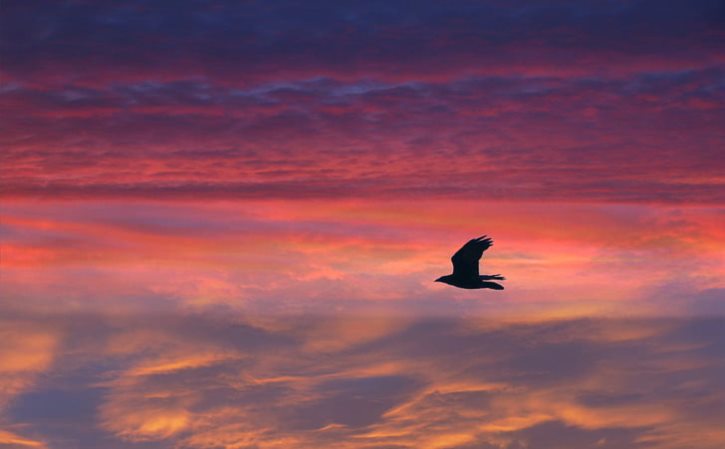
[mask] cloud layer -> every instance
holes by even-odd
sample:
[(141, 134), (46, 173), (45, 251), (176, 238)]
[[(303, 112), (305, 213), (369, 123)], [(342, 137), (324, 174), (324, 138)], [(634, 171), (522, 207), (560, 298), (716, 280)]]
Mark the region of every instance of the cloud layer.
[(0, 186), (5, 197), (124, 198), (322, 198), (439, 197), (716, 204), (722, 201), (723, 35), (719, 22), (724, 13), (718, 2), (635, 2), (487, 2), (418, 2), (413, 10), (401, 2), (300, 5), (296, 2), (226, 4), (180, 3), (28, 2), (4, 7), (1, 54), (5, 83), (0, 94), (3, 110), (3, 174)]
[[(725, 412), (722, 319), (579, 320), (510, 322), (487, 319), (401, 319), (341, 315), (300, 319), (244, 319), (194, 316), (153, 318), (56, 317), (34, 317), (34, 327), (61, 326), (50, 353), (63, 363), (35, 365), (3, 362), (0, 373), (42, 369), (45, 375), (3, 411), (2, 419), (14, 429), (21, 429), (27, 447), (61, 447), (232, 448), (475, 448), (517, 449), (534, 446), (541, 448), (720, 448), (725, 440), (720, 424)], [(21, 330), (3, 322), (3, 331), (10, 334)]]

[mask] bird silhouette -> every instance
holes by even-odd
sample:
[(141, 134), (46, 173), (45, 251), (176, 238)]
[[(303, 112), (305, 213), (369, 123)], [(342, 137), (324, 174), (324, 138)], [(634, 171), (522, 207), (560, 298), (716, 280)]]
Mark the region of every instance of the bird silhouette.
[(493, 240), (485, 235), (469, 241), (454, 254), (451, 259), (453, 266), (453, 273), (436, 279), (435, 282), (442, 282), (456, 287), (468, 289), (480, 289), (485, 288), (499, 290), (504, 290), (503, 286), (495, 282), (491, 282), (488, 280), (504, 280), (505, 278), (499, 274), (493, 275), (479, 275), (479, 260), (481, 259), (483, 252), (493, 245)]

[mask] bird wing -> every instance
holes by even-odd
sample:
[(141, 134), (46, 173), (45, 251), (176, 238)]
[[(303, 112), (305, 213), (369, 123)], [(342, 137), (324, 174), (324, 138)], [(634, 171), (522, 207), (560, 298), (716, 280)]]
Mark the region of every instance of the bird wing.
[(454, 254), (451, 259), (453, 266), (453, 276), (472, 277), (478, 278), (479, 274), (479, 261), (484, 251), (493, 245), (493, 240), (485, 235), (469, 241)]

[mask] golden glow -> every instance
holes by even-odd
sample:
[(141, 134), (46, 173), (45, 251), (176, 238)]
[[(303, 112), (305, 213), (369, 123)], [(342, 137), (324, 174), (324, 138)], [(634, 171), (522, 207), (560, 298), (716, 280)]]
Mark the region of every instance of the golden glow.
[(157, 409), (125, 410), (119, 414), (114, 414), (111, 406), (104, 409), (104, 417), (103, 426), (107, 429), (114, 432), (120, 437), (134, 441), (157, 440), (168, 438), (185, 429), (188, 425), (190, 416), (188, 412), (181, 410)]
[(8, 431), (4, 431), (0, 429), (0, 447), (6, 446), (15, 447), (42, 448), (40, 449), (48, 447), (42, 442), (22, 437), (18, 435)]
[[(725, 396), (715, 393), (689, 401), (690, 395), (712, 388), (713, 359), (701, 350), (708, 342), (694, 333), (690, 342), (671, 340), (690, 325), (687, 320), (637, 319), (602, 319), (512, 322), (487, 319), (402, 319), (329, 315), (321, 317), (267, 319), (265, 326), (214, 317), (194, 319), (194, 336), (188, 334), (188, 316), (161, 320), (115, 318), (113, 327), (104, 326), (101, 341), (91, 341), (65, 357), (97, 362), (105, 357), (123, 366), (90, 381), (103, 391), (97, 419), (100, 429), (128, 442), (161, 441), (182, 447), (241, 449), (250, 445), (266, 449), (331, 447), (357, 449), (383, 446), (440, 449), (486, 445), (505, 448), (526, 443), (530, 429), (558, 426), (605, 438), (608, 433), (629, 431), (656, 449), (673, 449), (697, 441), (701, 448), (715, 449), (725, 443), (725, 434), (716, 430), (717, 414), (705, 419), (688, 415), (693, 407), (707, 407), (725, 401)], [(5, 350), (3, 371), (6, 400), (17, 398), (32, 387), (38, 372), (52, 368), (53, 353), (58, 350), (57, 333), (19, 331), (49, 327), (40, 320), (19, 325), (4, 322), (3, 335), (22, 351)], [(30, 433), (11, 428), (0, 436), (18, 446), (46, 447)], [(678, 384), (678, 391), (668, 390), (672, 379), (689, 379)], [(641, 353), (632, 359), (630, 350)]]

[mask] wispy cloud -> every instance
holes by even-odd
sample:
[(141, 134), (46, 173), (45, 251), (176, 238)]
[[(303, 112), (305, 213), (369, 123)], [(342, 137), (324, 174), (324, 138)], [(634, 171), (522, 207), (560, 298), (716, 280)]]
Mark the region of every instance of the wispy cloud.
[[(73, 353), (57, 352), (75, 366), (92, 363), (110, 367), (87, 378), (88, 369), (66, 372), (75, 387), (102, 389), (95, 428), (76, 423), (69, 437), (82, 442), (84, 433), (108, 433), (119, 441), (144, 442), (151, 447), (313, 447), (471, 448), (476, 447), (520, 448), (535, 443), (541, 447), (671, 448), (692, 445), (704, 448), (719, 448), (725, 439), (717, 424), (722, 420), (722, 362), (722, 319), (559, 320), (517, 324), (487, 319), (440, 319), (406, 320), (336, 316), (244, 321), (196, 316), (149, 320), (143, 317), (114, 319), (117, 327), (88, 335), (86, 326), (75, 327)], [(33, 413), (24, 413), (28, 426), (53, 445), (54, 434), (33, 426)], [(40, 396), (70, 382), (62, 376), (41, 385)], [(354, 329), (378, 329), (371, 334), (357, 333)], [(4, 417), (12, 422), (12, 408)]]

